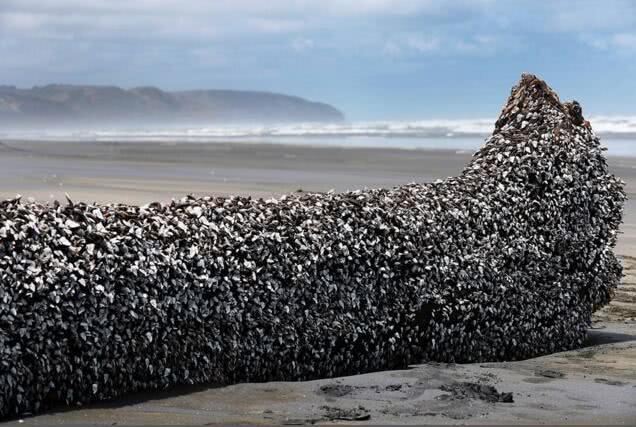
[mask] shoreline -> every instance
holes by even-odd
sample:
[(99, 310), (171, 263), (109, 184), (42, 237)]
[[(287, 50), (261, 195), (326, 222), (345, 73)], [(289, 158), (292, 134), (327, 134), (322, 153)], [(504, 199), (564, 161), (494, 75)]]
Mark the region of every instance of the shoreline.
[[(427, 136), (423, 137), (395, 135), (337, 135), (275, 136), (241, 136), (203, 137), (180, 135), (175, 135), (139, 138), (124, 136), (120, 138), (67, 138), (59, 137), (49, 138), (2, 136), (0, 133), (0, 149), (4, 146), (13, 148), (17, 145), (36, 146), (45, 146), (49, 144), (66, 145), (72, 144), (81, 145), (146, 145), (153, 146), (214, 145), (221, 146), (230, 145), (284, 147), (314, 149), (402, 151), (443, 151), (465, 153), (473, 153), (481, 147), (489, 135), (469, 134), (457, 136)], [(605, 156), (613, 158), (636, 158), (636, 150), (632, 153), (619, 153), (609, 152), (609, 146), (606, 142), (635, 145), (636, 137), (617, 134), (610, 137), (600, 137), (605, 149)], [(432, 145), (417, 145), (383, 144), (378, 142), (387, 141), (429, 141)], [(453, 146), (452, 141), (465, 141), (463, 145)], [(359, 141), (372, 141), (366, 144)], [(312, 141), (323, 141), (316, 144)]]

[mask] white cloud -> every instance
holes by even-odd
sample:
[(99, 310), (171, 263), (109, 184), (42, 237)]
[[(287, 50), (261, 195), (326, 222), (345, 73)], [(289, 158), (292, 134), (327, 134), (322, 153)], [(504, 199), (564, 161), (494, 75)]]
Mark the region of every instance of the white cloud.
[(303, 52), (312, 49), (315, 45), (314, 41), (312, 39), (306, 38), (300, 38), (293, 40), (291, 44), (292, 48), (293, 49), (298, 52)]
[[(131, 35), (150, 35), (160, 27), (180, 27), (184, 33), (202, 33), (201, 27), (213, 27), (216, 33), (234, 33), (241, 32), (245, 34), (274, 33), (293, 33), (310, 25), (323, 26), (331, 21), (382, 18), (393, 16), (402, 16), (451, 14), (455, 11), (467, 11), (489, 4), (491, 0), (460, 0), (451, 4), (437, 0), (269, 0), (234, 0), (230, 1), (212, 0), (0, 0), (0, 18), (8, 24), (0, 28), (0, 32), (18, 31), (22, 29), (35, 30), (54, 27), (63, 30), (77, 30), (96, 23), (100, 31), (115, 30), (121, 22), (137, 25), (137, 31)], [(75, 21), (80, 28), (63, 27), (71, 21)]]
[(248, 20), (248, 26), (257, 32), (261, 33), (278, 34), (292, 33), (303, 29), (305, 25), (303, 21), (299, 19), (284, 19), (262, 18), (253, 18)]
[(564, 32), (583, 33), (587, 33), (597, 31), (610, 31), (620, 27), (632, 25), (636, 22), (636, 7), (634, 2), (629, 0), (597, 1), (599, 0), (580, 0), (575, 2), (571, 1), (563, 1), (551, 2), (548, 7), (544, 12), (547, 18), (548, 29)]
[(613, 44), (617, 47), (632, 50), (636, 50), (636, 33), (621, 33), (613, 36), (612, 39)]
[(406, 45), (410, 48), (418, 52), (422, 53), (435, 51), (439, 49), (440, 45), (440, 40), (436, 37), (425, 37), (418, 35), (412, 35), (406, 38)]
[(252, 19), (249, 15), (242, 19), (229, 19), (220, 8), (207, 6), (202, 2), (196, 1), (184, 2), (178, 5), (173, 2), (160, 2), (149, 0), (126, 1), (116, 0), (105, 1), (89, 0), (78, 2), (74, 0), (63, 0), (55, 2), (48, 0), (22, 0), (18, 2), (11, 0), (0, 0), (6, 2), (0, 6), (0, 34), (20, 38), (37, 38), (45, 34), (71, 35), (80, 39), (118, 39), (125, 38), (131, 41), (170, 38), (179, 39), (196, 38), (211, 39), (223, 33), (235, 31), (264, 32), (274, 32), (282, 26), (272, 20), (262, 19)]
[(432, 53), (438, 51), (441, 47), (441, 40), (437, 37), (430, 35), (415, 33), (404, 33), (394, 35), (383, 43), (382, 51), (385, 55), (393, 57), (404, 57), (422, 54)]
[[(354, 31), (368, 31), (373, 20), (419, 14), (434, 15), (457, 8), (463, 9), (464, 0), (452, 6), (433, 0), (322, 0), (235, 0), (231, 2), (210, 0), (0, 0), (0, 39), (28, 40), (32, 42), (58, 40), (86, 41), (95, 43), (124, 42), (128, 44), (177, 43), (247, 43), (251, 40), (256, 44), (268, 43), (283, 46), (293, 39), (292, 48), (298, 51), (314, 47), (309, 43), (303, 43), (299, 33), (326, 32), (335, 38), (346, 39), (345, 33), (351, 32), (352, 37), (344, 44), (335, 41), (331, 43), (332, 49), (354, 49), (365, 36)], [(439, 41), (414, 38), (406, 41), (409, 49), (423, 53), (436, 50)]]
[(458, 52), (481, 55), (494, 54), (499, 46), (498, 39), (491, 35), (476, 35), (468, 38), (455, 41), (455, 48)]
[(20, 12), (15, 12), (13, 13), (0, 13), (0, 27), (6, 30), (17, 31), (31, 31), (38, 28), (42, 23), (43, 18), (38, 15)]
[[(508, 2), (491, 0), (460, 0), (449, 2), (438, 0), (96, 0), (0, 0), (0, 57), (4, 66), (24, 64), (24, 71), (39, 76), (61, 68), (83, 70), (99, 64), (105, 70), (124, 73), (120, 65), (148, 61), (144, 69), (153, 69), (179, 55), (183, 69), (196, 66), (217, 67), (243, 64), (247, 57), (260, 64), (281, 62), (283, 51), (310, 52), (324, 65), (349, 61), (397, 64), (402, 57), (405, 63), (429, 56), (485, 56), (542, 43), (556, 33), (558, 37), (570, 37), (572, 42), (610, 51), (630, 52), (634, 50), (636, 2), (613, 1), (593, 2), (584, 0), (540, 2), (521, 0), (512, 8)], [(5, 74), (12, 80), (21, 73)], [(81, 43), (87, 48), (79, 51), (76, 46)], [(50, 58), (64, 58), (64, 64)], [(139, 52), (161, 52), (153, 55)], [(9, 50), (9, 45), (21, 48)]]
[(487, 55), (495, 53), (499, 45), (498, 39), (493, 35), (476, 35), (472, 36), (462, 35), (429, 35), (408, 33), (395, 36), (383, 44), (382, 51), (385, 55), (393, 57), (410, 57), (428, 54), (450, 55), (455, 54), (480, 55)]
[(609, 41), (607, 37), (603, 35), (594, 35), (596, 36), (588, 35), (583, 35), (579, 38), (581, 38), (582, 42), (595, 49), (604, 50), (608, 49)]
[(406, 15), (416, 13), (437, 11), (442, 7), (440, 3), (432, 0), (402, 0), (398, 1), (390, 0), (327, 0), (322, 3), (332, 15), (377, 14)]
[(244, 13), (266, 15), (294, 14), (300, 12), (318, 12), (322, 14), (328, 13), (333, 15), (368, 14), (408, 14), (426, 11), (432, 11), (448, 8), (444, 3), (434, 0), (325, 0), (321, 1), (309, 0), (234, 0), (230, 2), (211, 0), (2, 0), (2, 8), (6, 11), (38, 11), (42, 13), (66, 13), (70, 12), (83, 14), (110, 13), (119, 14), (140, 13), (163, 14), (192, 13)]
[(636, 33), (626, 33), (604, 34), (595, 34), (597, 35), (584, 34), (581, 38), (587, 45), (598, 50), (609, 51), (615, 51), (621, 53), (636, 51)]

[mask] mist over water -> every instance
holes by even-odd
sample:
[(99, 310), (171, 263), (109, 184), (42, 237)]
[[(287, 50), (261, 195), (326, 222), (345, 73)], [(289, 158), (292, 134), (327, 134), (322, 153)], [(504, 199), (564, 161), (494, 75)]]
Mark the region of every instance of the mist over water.
[[(135, 128), (129, 126), (89, 129), (49, 129), (35, 125), (19, 130), (0, 131), (0, 138), (7, 140), (73, 141), (100, 142), (164, 142), (168, 143), (189, 142), (211, 143), (218, 142), (240, 142), (313, 146), (333, 146), (347, 148), (443, 149), (463, 151), (476, 151), (492, 131), (494, 119), (461, 119), (408, 121), (392, 121), (333, 123), (268, 124), (248, 124), (171, 127), (159, 125), (145, 125)], [(636, 116), (613, 117), (600, 116), (590, 118), (593, 128), (607, 148), (608, 155), (621, 156), (636, 156)]]

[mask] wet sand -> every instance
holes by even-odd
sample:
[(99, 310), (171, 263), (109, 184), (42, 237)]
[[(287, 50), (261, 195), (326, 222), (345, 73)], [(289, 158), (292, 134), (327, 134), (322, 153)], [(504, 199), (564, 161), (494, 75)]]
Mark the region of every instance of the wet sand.
[[(636, 230), (636, 157), (609, 157), (611, 170), (625, 180), (629, 198), (617, 250), (623, 257), (627, 274), (611, 305), (596, 313), (586, 348), (519, 362), (455, 365), (422, 364), (403, 371), (389, 371), (336, 379), (293, 383), (244, 384), (222, 387), (188, 387), (166, 392), (132, 395), (115, 401), (78, 409), (54, 411), (24, 420), (24, 424), (184, 424), (231, 423), (300, 424), (345, 422), (366, 423), (494, 424), (499, 423), (633, 424), (636, 420)], [(404, 150), (292, 146), (240, 143), (94, 143), (5, 141), (0, 143), (0, 199), (20, 195), (42, 201), (64, 200), (66, 192), (75, 201), (143, 203), (165, 201), (188, 194), (238, 194), (266, 197), (292, 191), (321, 191), (393, 186), (411, 182), (425, 182), (457, 174), (469, 160), (472, 153), (446, 150)], [(439, 389), (463, 382), (495, 386), (498, 392), (513, 392), (514, 403), (490, 402), (478, 394), (457, 394)]]
[(453, 151), (319, 148), (297, 146), (239, 143), (132, 143), (4, 142), (0, 147), (0, 196), (13, 195), (17, 192), (43, 200), (63, 197), (66, 191), (74, 198), (86, 201), (144, 203), (157, 200), (169, 201), (173, 197), (181, 197), (187, 193), (206, 194), (250, 194), (256, 196), (266, 196), (303, 189), (309, 191), (345, 190), (366, 187), (394, 186), (413, 181), (428, 181), (458, 172), (470, 157), (470, 153), (457, 154)]

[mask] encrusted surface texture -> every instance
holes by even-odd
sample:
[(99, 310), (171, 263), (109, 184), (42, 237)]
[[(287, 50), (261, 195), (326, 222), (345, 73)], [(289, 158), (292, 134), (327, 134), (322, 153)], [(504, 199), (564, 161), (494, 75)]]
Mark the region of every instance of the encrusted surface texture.
[(610, 174), (600, 144), (576, 102), (562, 104), (544, 82), (528, 74), (513, 89), (492, 134), (459, 176), (434, 183), (341, 193), (296, 194), (276, 199), (189, 197), (167, 204), (155, 203), (147, 206), (26, 203), (16, 199), (0, 203), (0, 417), (40, 411), (51, 405), (93, 402), (144, 389), (158, 389), (180, 384), (313, 379), (402, 367), (426, 360), (464, 362), (520, 359), (575, 348), (583, 342), (593, 311), (607, 304), (621, 277), (621, 266), (613, 253), (625, 196), (622, 182)]

